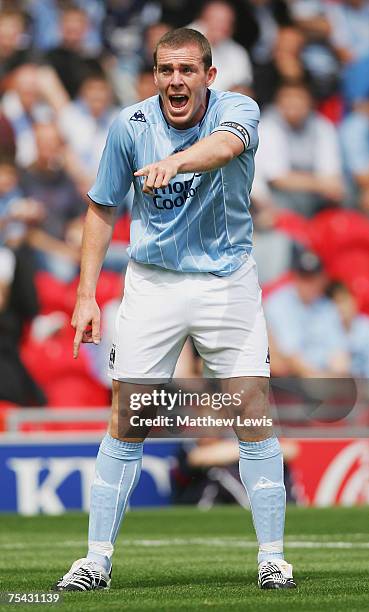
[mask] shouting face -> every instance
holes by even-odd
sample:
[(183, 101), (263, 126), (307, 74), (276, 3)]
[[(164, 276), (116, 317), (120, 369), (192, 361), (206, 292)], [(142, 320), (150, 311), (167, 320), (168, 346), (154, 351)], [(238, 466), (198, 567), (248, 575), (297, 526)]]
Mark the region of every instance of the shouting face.
[(214, 82), (216, 75), (216, 67), (211, 67), (205, 70), (200, 47), (195, 44), (190, 44), (176, 49), (166, 46), (159, 46), (157, 54), (157, 64), (154, 70), (154, 77), (161, 99), (164, 114), (169, 124), (178, 129), (186, 129), (194, 126), (200, 121), (205, 113), (207, 105), (207, 88)]

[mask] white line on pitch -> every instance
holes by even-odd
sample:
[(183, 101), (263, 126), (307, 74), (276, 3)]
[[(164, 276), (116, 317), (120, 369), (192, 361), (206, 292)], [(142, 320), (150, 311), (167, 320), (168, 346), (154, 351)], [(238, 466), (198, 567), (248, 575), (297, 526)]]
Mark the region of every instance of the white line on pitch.
[[(257, 545), (255, 540), (241, 540), (229, 538), (206, 538), (193, 538), (139, 539), (123, 538), (121, 542), (125, 545), (140, 547), (158, 547), (181, 546), (199, 546), (237, 548), (256, 548)], [(369, 549), (369, 542), (331, 541), (291, 540), (286, 537), (285, 542), (286, 547), (298, 549)], [(68, 540), (63, 542), (54, 542), (52, 547), (63, 548), (70, 548), (84, 546), (87, 540)], [(7, 550), (21, 550), (31, 547), (27, 543), (11, 542), (0, 544), (0, 549)], [(32, 541), (32, 548), (46, 548), (48, 544), (39, 543)]]

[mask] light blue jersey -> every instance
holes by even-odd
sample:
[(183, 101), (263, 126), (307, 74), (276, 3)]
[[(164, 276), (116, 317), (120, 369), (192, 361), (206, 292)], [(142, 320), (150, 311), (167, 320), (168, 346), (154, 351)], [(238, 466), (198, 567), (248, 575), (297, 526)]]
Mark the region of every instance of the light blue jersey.
[[(88, 195), (96, 203), (109, 206), (117, 206), (122, 203), (133, 181), (135, 194), (131, 215), (131, 225), (129, 255), (135, 261), (184, 272), (209, 272), (222, 276), (228, 275), (240, 267), (252, 250), (252, 220), (249, 212), (250, 192), (254, 174), (254, 156), (258, 142), (257, 128), (259, 119), (258, 105), (251, 99), (238, 93), (222, 92), (211, 90), (207, 111), (200, 123), (186, 130), (175, 129), (167, 123), (161, 109), (158, 95), (123, 110), (111, 126), (101, 161), (96, 182)], [(135, 171), (187, 148), (210, 134), (220, 130), (231, 131), (244, 142), (245, 151), (222, 168), (200, 174), (179, 174), (171, 180), (168, 187), (154, 190), (154, 195), (143, 194), (142, 190), (144, 178), (132, 176)]]

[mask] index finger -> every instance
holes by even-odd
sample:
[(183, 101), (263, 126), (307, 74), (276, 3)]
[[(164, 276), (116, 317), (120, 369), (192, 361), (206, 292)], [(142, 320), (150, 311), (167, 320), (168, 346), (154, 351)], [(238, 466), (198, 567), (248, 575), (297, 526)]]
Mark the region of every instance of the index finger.
[(134, 176), (148, 176), (149, 172), (149, 169), (145, 167), (145, 168), (140, 169), (135, 172), (134, 171)]
[(77, 327), (74, 339), (73, 346), (73, 356), (75, 360), (78, 356), (80, 345), (82, 341), (83, 332), (81, 328)]

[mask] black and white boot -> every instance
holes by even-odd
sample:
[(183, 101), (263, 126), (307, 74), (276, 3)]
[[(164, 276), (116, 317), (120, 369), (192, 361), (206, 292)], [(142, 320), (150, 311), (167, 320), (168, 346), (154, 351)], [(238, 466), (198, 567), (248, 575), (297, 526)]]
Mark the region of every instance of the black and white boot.
[(106, 590), (110, 588), (111, 578), (111, 570), (109, 575), (105, 569), (95, 562), (86, 558), (82, 558), (74, 562), (70, 569), (52, 588), (53, 591), (88, 591), (102, 589)]
[(296, 588), (296, 584), (293, 579), (292, 570), (292, 565), (281, 559), (275, 559), (277, 560), (261, 562), (258, 568), (258, 586), (262, 589), (281, 589)]

